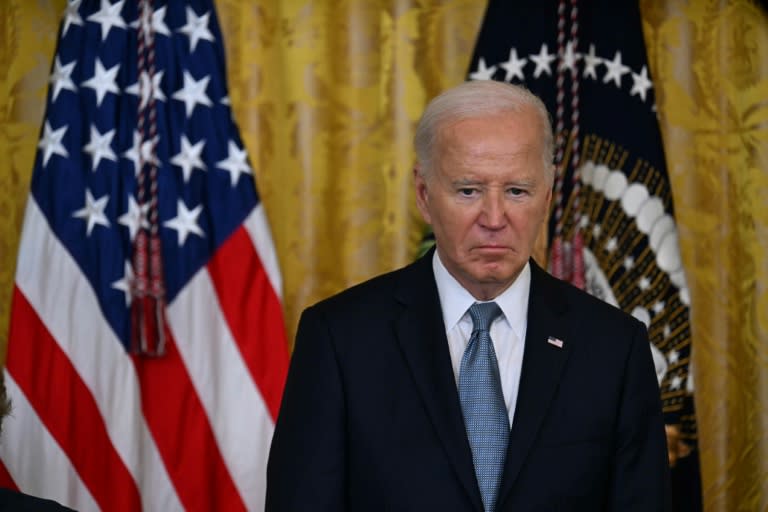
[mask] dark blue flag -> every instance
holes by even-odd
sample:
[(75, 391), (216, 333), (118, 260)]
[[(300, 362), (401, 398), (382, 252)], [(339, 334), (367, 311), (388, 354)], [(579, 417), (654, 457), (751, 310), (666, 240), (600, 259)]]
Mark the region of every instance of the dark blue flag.
[(637, 3), (606, 0), (593, 2), (559, 1), (516, 2), (490, 1), (469, 71), (469, 78), (521, 83), (544, 99), (552, 116), (558, 142), (556, 161), (559, 177), (556, 184), (550, 234), (553, 251), (550, 257), (551, 271), (639, 318), (648, 326), (666, 420), (671, 431), (678, 432), (690, 453), (673, 468), (673, 481), (681, 480), (675, 490), (678, 511), (701, 509), (696, 445), (697, 434), (694, 412), (688, 289), (679, 251), (672, 197), (655, 107), (653, 83), (646, 56), (639, 9)]

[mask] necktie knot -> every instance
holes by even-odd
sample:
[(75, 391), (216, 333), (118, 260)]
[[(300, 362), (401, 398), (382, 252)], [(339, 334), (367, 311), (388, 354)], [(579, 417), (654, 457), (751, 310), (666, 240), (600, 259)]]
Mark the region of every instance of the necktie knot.
[(473, 330), (488, 331), (492, 322), (501, 314), (501, 310), (496, 302), (487, 302), (483, 303), (475, 303), (468, 309), (473, 322)]

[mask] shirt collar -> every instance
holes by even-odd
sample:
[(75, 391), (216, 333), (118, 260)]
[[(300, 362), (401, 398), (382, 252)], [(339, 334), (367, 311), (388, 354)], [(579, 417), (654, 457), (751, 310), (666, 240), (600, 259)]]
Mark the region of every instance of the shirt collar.
[[(476, 300), (448, 271), (441, 260), (436, 250), (433, 255), (433, 270), (440, 300), (446, 332), (454, 328), (466, 313), (469, 308)], [(527, 319), (531, 277), (530, 263), (526, 262), (521, 272), (512, 284), (498, 296), (493, 299), (499, 306), (505, 317), (518, 339), (522, 339)]]

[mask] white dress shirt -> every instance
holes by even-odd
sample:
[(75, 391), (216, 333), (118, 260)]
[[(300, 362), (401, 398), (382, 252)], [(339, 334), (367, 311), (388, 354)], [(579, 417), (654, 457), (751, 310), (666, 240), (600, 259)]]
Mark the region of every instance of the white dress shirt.
[[(524, 349), (531, 276), (530, 266), (527, 262), (516, 280), (501, 294), (492, 300), (499, 305), (502, 312), (491, 324), (490, 333), (498, 363), (502, 390), (508, 413), (510, 427), (512, 426), (518, 393)], [(473, 325), (468, 310), (473, 303), (478, 302), (446, 269), (435, 250), (433, 258), (433, 269), (438, 291), (455, 379), (458, 386), (461, 361), (472, 331)]]

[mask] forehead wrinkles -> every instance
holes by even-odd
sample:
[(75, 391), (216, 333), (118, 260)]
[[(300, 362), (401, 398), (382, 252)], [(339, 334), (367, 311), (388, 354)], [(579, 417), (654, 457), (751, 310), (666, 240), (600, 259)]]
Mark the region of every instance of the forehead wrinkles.
[(513, 141), (507, 142), (497, 138), (485, 138), (473, 136), (462, 137), (455, 133), (444, 138), (434, 156), (434, 161), (438, 167), (443, 168), (447, 165), (471, 170), (485, 165), (520, 168), (531, 168), (532, 171), (540, 166), (527, 164), (538, 164), (540, 150), (535, 143), (517, 143)]
[(530, 126), (538, 124), (536, 119), (522, 114), (512, 115), (500, 115), (490, 117), (474, 117), (445, 121), (439, 125), (435, 133), (434, 148), (443, 151), (460, 147), (470, 150), (472, 145), (480, 149), (487, 147), (497, 150), (502, 148), (511, 150), (538, 147), (536, 126)]

